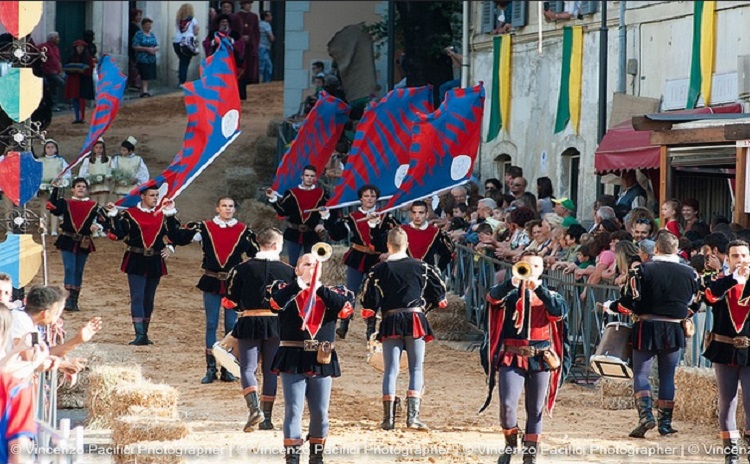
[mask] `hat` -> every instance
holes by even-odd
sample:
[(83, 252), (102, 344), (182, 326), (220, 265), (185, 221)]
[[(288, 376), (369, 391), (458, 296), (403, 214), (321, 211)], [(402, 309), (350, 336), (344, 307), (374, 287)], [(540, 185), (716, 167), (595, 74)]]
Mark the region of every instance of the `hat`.
[(106, 145), (105, 140), (100, 136), (95, 143), (95, 144), (98, 143), (103, 143), (101, 144)]
[(129, 136), (126, 140), (121, 143), (121, 146), (126, 148), (130, 151), (134, 150), (135, 146), (138, 142), (136, 138), (132, 136)]
[(575, 206), (573, 202), (573, 201), (566, 197), (563, 197), (559, 199), (552, 199), (552, 202), (560, 205), (571, 211), (571, 212), (575, 210)]
[(80, 45), (85, 47), (89, 45), (83, 40), (79, 39), (75, 41), (74, 41), (72, 45), (75, 47)]

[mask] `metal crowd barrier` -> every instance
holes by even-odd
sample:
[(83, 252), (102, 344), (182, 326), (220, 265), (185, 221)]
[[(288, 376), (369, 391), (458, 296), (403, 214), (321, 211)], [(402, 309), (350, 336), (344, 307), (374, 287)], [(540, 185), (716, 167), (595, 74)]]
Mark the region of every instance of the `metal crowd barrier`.
[[(568, 339), (570, 343), (573, 367), (569, 376), (575, 381), (589, 384), (599, 377), (590, 369), (588, 360), (595, 352), (606, 324), (613, 321), (629, 322), (627, 316), (612, 316), (601, 311), (597, 304), (617, 299), (619, 295), (619, 288), (612, 285), (594, 285), (576, 281), (572, 274), (565, 274), (561, 271), (546, 271), (542, 278), (546, 285), (564, 296), (569, 305), (568, 324), (569, 328)], [(501, 269), (506, 269), (509, 274), (512, 265), (492, 257), (479, 253), (464, 245), (456, 245), (456, 257), (444, 274), (448, 289), (465, 300), (467, 321), (484, 331), (486, 343), (487, 319), (487, 308), (486, 295), (490, 288), (496, 284), (496, 272)], [(704, 335), (712, 326), (711, 312), (705, 309), (694, 316), (696, 331), (694, 336), (688, 340), (688, 345), (683, 353), (683, 364), (692, 367), (710, 367), (710, 362), (700, 355), (704, 348)]]

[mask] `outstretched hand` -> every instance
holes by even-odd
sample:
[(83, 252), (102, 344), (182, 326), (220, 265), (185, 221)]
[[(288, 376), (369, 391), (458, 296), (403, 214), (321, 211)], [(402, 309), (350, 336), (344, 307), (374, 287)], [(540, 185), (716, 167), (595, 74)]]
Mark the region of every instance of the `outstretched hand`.
[(89, 342), (102, 328), (102, 321), (101, 317), (95, 317), (91, 319), (79, 330), (78, 335), (80, 339), (83, 343)]

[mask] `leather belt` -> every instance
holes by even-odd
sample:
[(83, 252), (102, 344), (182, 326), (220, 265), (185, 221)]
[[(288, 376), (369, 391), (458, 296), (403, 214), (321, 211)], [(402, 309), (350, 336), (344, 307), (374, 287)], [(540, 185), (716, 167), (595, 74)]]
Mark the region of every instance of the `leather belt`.
[(239, 313), (239, 317), (255, 317), (268, 316), (277, 317), (278, 315), (269, 309), (259, 308), (261, 309), (250, 309), (244, 310)]
[(297, 230), (303, 233), (314, 230), (313, 229), (313, 228), (304, 224), (295, 224), (291, 223), (287, 226), (293, 230)]
[(531, 357), (535, 356), (540, 355), (546, 351), (549, 351), (549, 348), (538, 349), (537, 347), (527, 345), (517, 346), (502, 344), (501, 351), (517, 354), (524, 357)]
[(85, 236), (79, 233), (71, 233), (66, 231), (62, 231), (61, 230), (60, 235), (66, 236), (71, 238), (75, 241), (81, 241), (83, 238)]
[(227, 272), (217, 272), (206, 270), (204, 268), (204, 275), (206, 276), (215, 278), (222, 281), (226, 281), (228, 278), (229, 273)]
[(682, 323), (683, 319), (672, 318), (650, 314), (646, 314), (637, 316), (637, 321), (644, 321), (661, 322), (678, 323)]
[(303, 348), (304, 351), (317, 351), (321, 345), (325, 346), (327, 343), (332, 351), (335, 347), (335, 343), (333, 342), (313, 340), (295, 341), (287, 341), (281, 340), (278, 347), (288, 347)]
[(419, 313), (423, 312), (422, 308), (418, 307), (410, 307), (406, 308), (398, 308), (387, 310), (386, 310), (385, 314), (386, 316), (391, 314), (404, 313)]
[(139, 247), (127, 246), (126, 249), (127, 251), (138, 254), (141, 254), (148, 257), (148, 256), (152, 256), (156, 254), (158, 252), (153, 248), (143, 248)]
[(371, 249), (366, 246), (354, 243), (351, 243), (351, 248), (357, 251), (373, 255), (379, 255), (382, 253), (376, 250), (372, 249)]
[(750, 337), (741, 336), (731, 337), (709, 332), (708, 337), (710, 341), (715, 341), (727, 344), (733, 345), (737, 349), (745, 349), (750, 348)]

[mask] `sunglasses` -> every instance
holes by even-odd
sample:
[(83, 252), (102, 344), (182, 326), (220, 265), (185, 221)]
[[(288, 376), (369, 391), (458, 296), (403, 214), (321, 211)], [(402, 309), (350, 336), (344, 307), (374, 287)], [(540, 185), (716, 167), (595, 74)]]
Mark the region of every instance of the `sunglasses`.
[(644, 218), (640, 218), (635, 221), (636, 224), (651, 224), (652, 221), (648, 219)]

